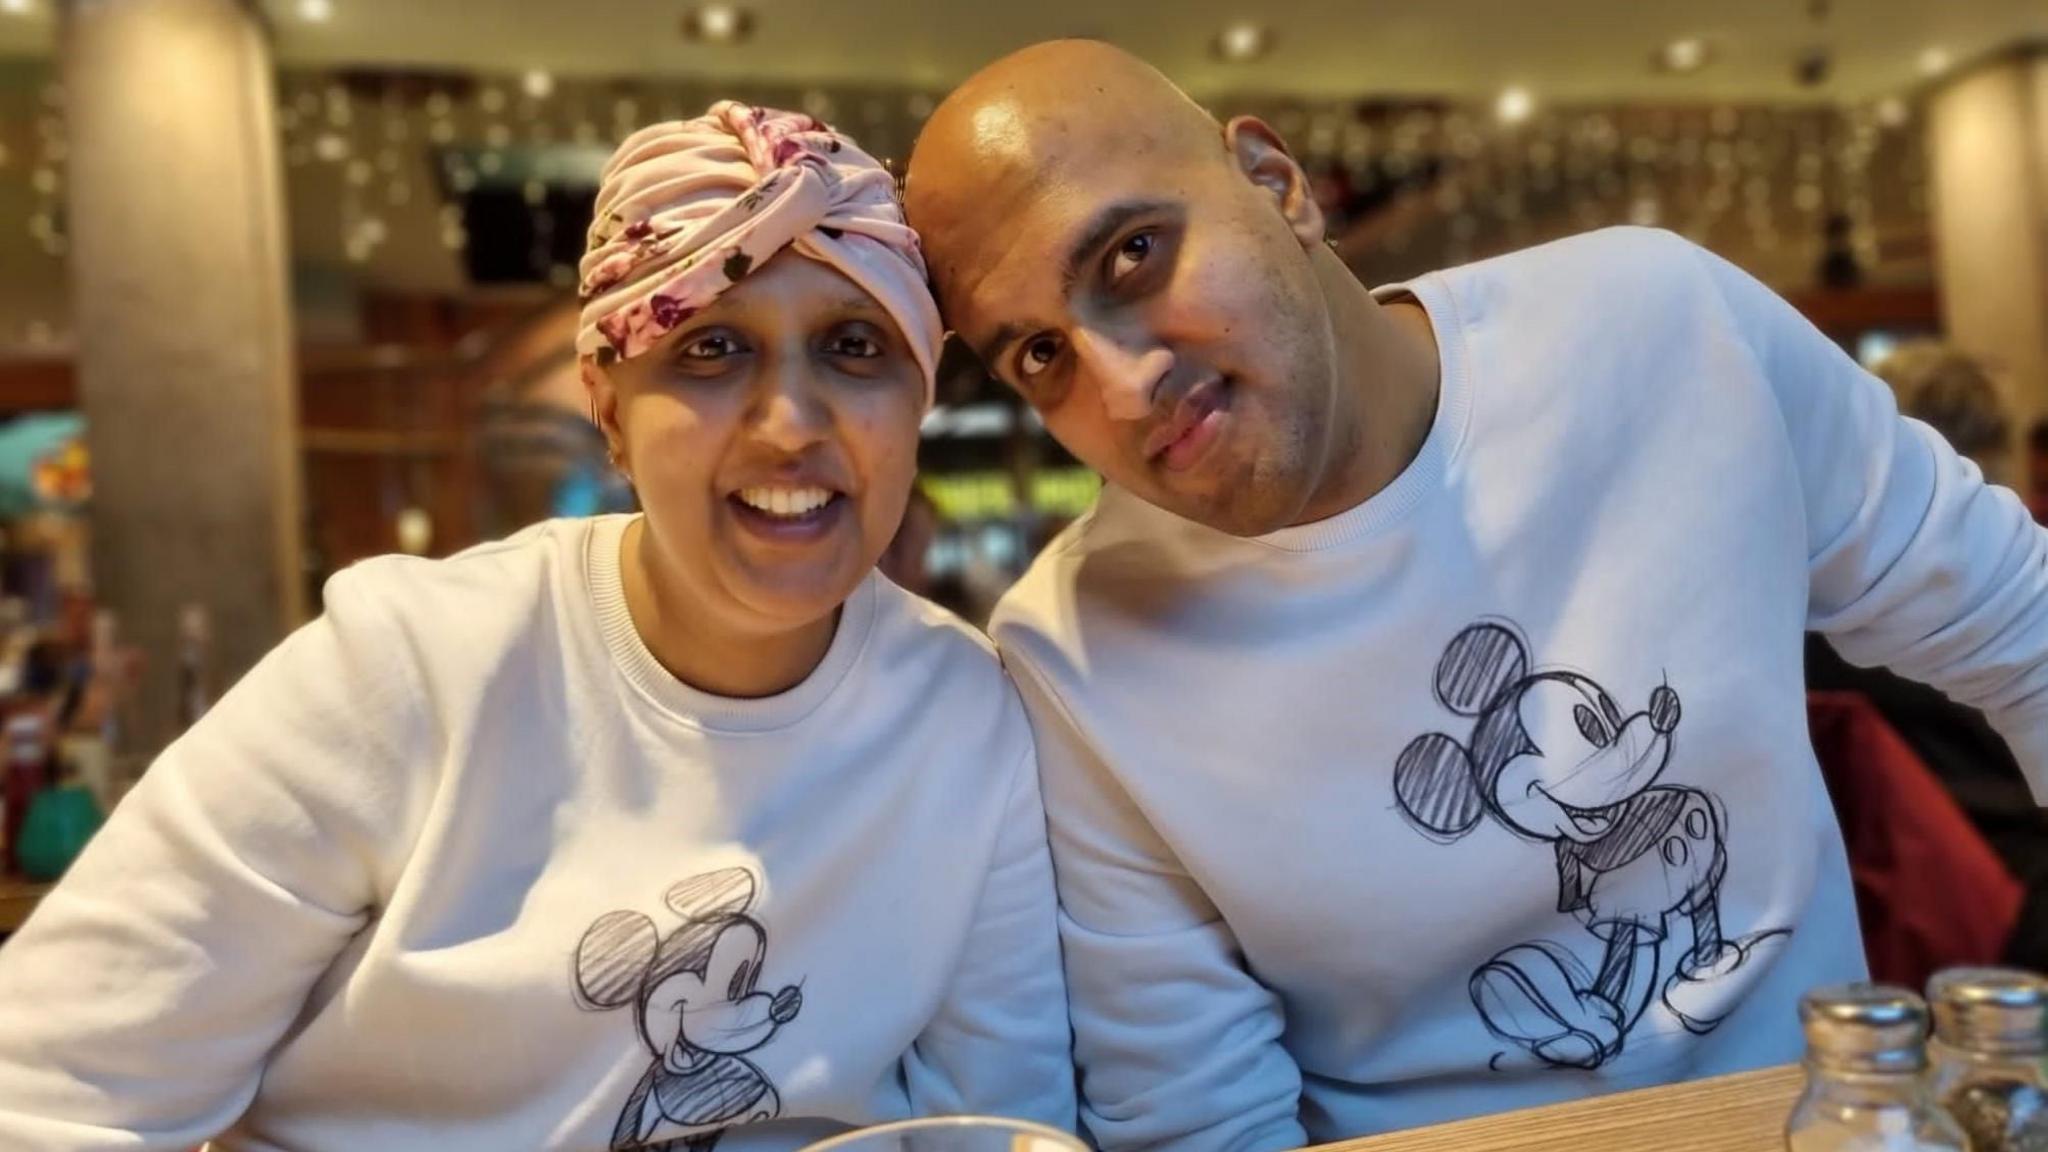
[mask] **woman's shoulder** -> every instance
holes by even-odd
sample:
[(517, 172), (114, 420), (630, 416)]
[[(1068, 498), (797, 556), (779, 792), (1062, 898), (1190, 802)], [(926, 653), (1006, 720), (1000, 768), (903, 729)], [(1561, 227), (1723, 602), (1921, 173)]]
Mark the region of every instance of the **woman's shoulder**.
[(531, 621), (537, 607), (561, 582), (583, 580), (582, 552), (596, 521), (563, 519), (544, 521), (499, 540), (482, 543), (443, 558), (404, 555), (383, 555), (360, 560), (332, 576), (324, 585), (321, 610), (339, 626), (347, 627), (374, 616), (408, 631), (474, 628), (496, 622)]
[(936, 708), (941, 701), (953, 708), (987, 707), (993, 714), (1021, 713), (1021, 706), (990, 638), (949, 610), (906, 590), (877, 572), (869, 578), (876, 599), (875, 620), (867, 667), (893, 679), (907, 678), (916, 685), (918, 695)]
[(999, 667), (994, 645), (986, 636), (949, 609), (905, 589), (877, 571), (868, 578), (874, 596), (877, 642), (917, 653), (932, 659), (959, 663), (962, 667), (985, 666)]
[(330, 578), (324, 586), (318, 627), (332, 634), (341, 647), (361, 653), (367, 669), (424, 682), (460, 698), (464, 685), (486, 682), (509, 660), (537, 667), (560, 667), (561, 661), (523, 659), (538, 647), (563, 643), (568, 607), (587, 594), (584, 549), (595, 522), (555, 519), (443, 558), (380, 556), (357, 562)]

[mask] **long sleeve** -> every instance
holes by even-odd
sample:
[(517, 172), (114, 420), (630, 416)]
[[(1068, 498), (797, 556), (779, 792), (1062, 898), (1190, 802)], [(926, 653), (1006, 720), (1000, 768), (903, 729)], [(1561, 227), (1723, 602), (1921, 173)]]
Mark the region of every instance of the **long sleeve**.
[(328, 615), (292, 635), (154, 764), (21, 932), (0, 951), (0, 1146), (54, 1152), (107, 1148), (186, 1150), (230, 1127), (254, 1096), (268, 1054), (297, 1018), (314, 983), (370, 915), (397, 868), (417, 784), (398, 771), (395, 749), (414, 736), (416, 691), (403, 673), (403, 649), (344, 577), (330, 586)]
[(1902, 417), (1888, 388), (1866, 373), (1782, 300), (1728, 263), (1699, 253), (1777, 397), (1799, 473), (1809, 539), (1809, 626), (1829, 636), (1844, 659), (1863, 666), (1885, 665), (1983, 711), (2011, 747), (2038, 798), (2048, 796), (2048, 538), (2013, 492), (1985, 483), (1980, 471), (1924, 424)]
[(1021, 759), (1013, 767), (1009, 798), (985, 885), (958, 969), (936, 1017), (927, 1026), (904, 1061), (911, 1101), (918, 1114), (988, 1114), (1031, 1120), (1072, 1132), (1076, 1122), (1076, 1103), (1066, 996), (1056, 924), (1056, 897), (1034, 758), (1027, 738)]
[(1284, 1027), (1279, 999), (1246, 970), (1239, 945), (1221, 915), (1111, 775), (1055, 696), (1011, 652), (1012, 668), (1032, 719), (1061, 906), (1060, 921), (1085, 1127), (1104, 1149), (1255, 1152), (1298, 1147), (1306, 1140), (1299, 1119), (1300, 1069), (1280, 1043)]

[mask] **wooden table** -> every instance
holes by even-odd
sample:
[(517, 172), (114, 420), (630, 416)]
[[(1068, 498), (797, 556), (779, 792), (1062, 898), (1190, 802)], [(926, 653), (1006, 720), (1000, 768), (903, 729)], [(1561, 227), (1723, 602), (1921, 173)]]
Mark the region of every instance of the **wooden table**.
[(1547, 1152), (1637, 1152), (1641, 1150), (1679, 1149), (1685, 1152), (1779, 1152), (1784, 1148), (1783, 1126), (1803, 1086), (1803, 1072), (1794, 1066), (1673, 1085), (1323, 1146), (1314, 1152)]
[(49, 891), (52, 885), (35, 883), (12, 877), (0, 877), (0, 936), (10, 933), (20, 928), (43, 895)]

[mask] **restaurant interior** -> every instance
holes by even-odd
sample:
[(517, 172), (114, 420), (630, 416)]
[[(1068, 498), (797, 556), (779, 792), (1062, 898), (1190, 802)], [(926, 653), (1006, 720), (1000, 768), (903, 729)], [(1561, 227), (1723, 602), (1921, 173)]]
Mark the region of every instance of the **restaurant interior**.
[[(1159, 0), (963, 6), (938, 0), (683, 2), (676, 0), (120, 0), (118, 17), (77, 18), (107, 0), (0, 0), (0, 692), (7, 734), (7, 878), (0, 881), (0, 938), (21, 919), (151, 759), (291, 630), (318, 614), (329, 576), (385, 552), (444, 557), (545, 519), (633, 509), (634, 496), (589, 420), (574, 350), (577, 270), (602, 165), (627, 132), (729, 98), (805, 111), (852, 134), (900, 175), (921, 126), (952, 85), (1006, 51), (1054, 36), (1103, 38), (1146, 57), (1219, 117), (1254, 113), (1275, 127), (1310, 174), (1337, 253), (1364, 283), (1388, 283), (1614, 224), (1674, 230), (1760, 278), (1865, 367), (1936, 342), (1983, 367), (2005, 415), (1986, 473), (2048, 510), (2048, 6), (2037, 0), (1434, 0)], [(978, 624), (1052, 536), (1089, 510), (1103, 482), (1051, 440), (1037, 414), (968, 355), (949, 349), (920, 447), (918, 547), (889, 574)], [(1954, 859), (1907, 876), (1876, 847), (1857, 879), (1874, 971), (1910, 984), (1957, 960), (2048, 966), (2048, 825), (2032, 802), (1965, 786), (1932, 793)], [(1857, 805), (1864, 714), (1816, 707), (1814, 736), (1851, 846), (1895, 843), (1883, 812)], [(1883, 748), (1927, 773), (1982, 746), (1898, 724)], [(35, 852), (22, 822), (42, 792), (75, 797), (55, 852)], [(1816, 698), (1860, 688), (1841, 669)]]

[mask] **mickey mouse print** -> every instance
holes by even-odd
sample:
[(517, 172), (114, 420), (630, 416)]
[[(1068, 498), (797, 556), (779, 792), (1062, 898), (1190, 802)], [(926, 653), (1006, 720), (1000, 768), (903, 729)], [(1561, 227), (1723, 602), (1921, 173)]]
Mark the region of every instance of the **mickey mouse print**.
[(766, 1046), (802, 1010), (802, 990), (791, 983), (771, 992), (759, 988), (769, 947), (766, 927), (750, 914), (760, 885), (752, 870), (734, 867), (701, 874), (670, 887), (662, 901), (680, 923), (664, 934), (652, 918), (638, 911), (612, 911), (598, 918), (584, 933), (575, 955), (575, 994), (580, 1007), (595, 1011), (631, 1008), (633, 1029), (652, 1062), (620, 1111), (610, 1148), (651, 1152), (711, 1152), (725, 1128), (779, 1117), (782, 1103), (771, 1079), (746, 1056)]
[[(1722, 930), (1720, 892), (1727, 872), (1726, 811), (1718, 797), (1701, 789), (1662, 782), (1674, 754), (1682, 717), (1681, 697), (1668, 683), (1650, 689), (1642, 709), (1625, 713), (1615, 693), (1580, 671), (1532, 668), (1527, 643), (1512, 625), (1487, 619), (1465, 628), (1449, 643), (1436, 668), (1433, 694), (1444, 708), (1472, 725), (1464, 737), (1434, 731), (1413, 739), (1398, 756), (1393, 779), (1399, 809), (1410, 825), (1437, 843), (1454, 844), (1490, 819), (1520, 839), (1553, 845), (1557, 871), (1557, 913), (1573, 917), (1584, 933), (1568, 941), (1537, 939), (1515, 944), (1481, 963), (1468, 979), (1472, 1003), (1491, 1033), (1550, 1068), (1595, 1069), (1617, 1058), (1656, 995), (1693, 1034), (1712, 1032), (1729, 1006), (1712, 986), (1747, 966), (1769, 964), (1791, 931), (1774, 927), (1729, 939)], [(1506, 1050), (1489, 1062), (1499, 1069)]]

